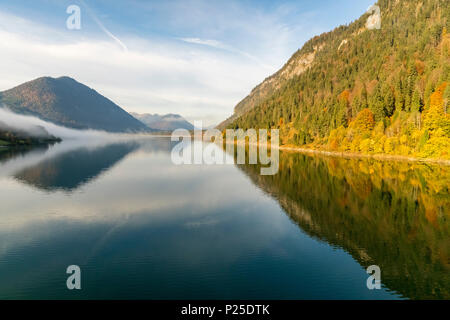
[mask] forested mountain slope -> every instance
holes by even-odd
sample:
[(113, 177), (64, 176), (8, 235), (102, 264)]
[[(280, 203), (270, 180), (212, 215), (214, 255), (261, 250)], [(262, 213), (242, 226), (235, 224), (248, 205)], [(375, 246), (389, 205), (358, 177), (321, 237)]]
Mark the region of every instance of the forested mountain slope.
[(347, 26), (342, 26), (314, 38), (307, 42), (278, 73), (267, 79), (236, 107), (234, 115), (219, 128), (280, 128), (281, 143), (285, 144), (339, 151), (445, 158), (450, 158), (450, 116), (448, 108), (450, 99), (450, 0), (378, 0), (381, 13), (381, 29), (371, 29), (366, 26), (370, 14), (364, 14), (361, 18)]
[(59, 125), (79, 129), (89, 129), (102, 130), (110, 132), (131, 132), (148, 131), (147, 127), (113, 102), (100, 94), (96, 91), (68, 77), (53, 78), (49, 77), (42, 77), (0, 93), (0, 107), (7, 107), (16, 113), (36, 116), (44, 120), (52, 122)]

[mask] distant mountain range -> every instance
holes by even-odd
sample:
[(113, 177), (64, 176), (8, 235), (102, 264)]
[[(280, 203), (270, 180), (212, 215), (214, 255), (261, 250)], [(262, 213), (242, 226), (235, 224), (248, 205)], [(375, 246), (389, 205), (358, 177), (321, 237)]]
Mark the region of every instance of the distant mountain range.
[(0, 107), (6, 107), (16, 113), (35, 116), (43, 120), (55, 123), (55, 124), (76, 129), (88, 129), (101, 130), (109, 132), (138, 132), (151, 131), (148, 127), (128, 113), (116, 104), (92, 89), (68, 77), (53, 78), (49, 77), (42, 77), (28, 82), (6, 91), (0, 92)]
[(144, 114), (132, 113), (130, 114), (139, 120), (151, 129), (161, 131), (172, 131), (181, 128), (181, 129), (194, 130), (194, 126), (186, 120), (181, 116), (177, 114), (168, 114), (164, 115), (152, 114)]

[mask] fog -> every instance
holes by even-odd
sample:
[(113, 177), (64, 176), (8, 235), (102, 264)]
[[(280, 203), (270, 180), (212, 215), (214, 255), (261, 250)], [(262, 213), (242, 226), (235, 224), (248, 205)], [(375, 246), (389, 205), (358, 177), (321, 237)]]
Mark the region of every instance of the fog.
[(31, 151), (24, 156), (7, 159), (0, 159), (1, 168), (0, 173), (0, 178), (11, 175), (18, 171), (36, 164), (49, 158), (74, 150), (82, 148), (87, 149), (93, 149), (110, 144), (122, 141), (139, 139), (142, 135), (111, 133), (93, 130), (79, 130), (62, 127), (35, 117), (16, 114), (4, 107), (0, 107), (0, 129), (12, 130), (11, 129), (24, 131), (32, 135), (46, 135), (42, 127), (51, 135), (62, 139), (62, 142), (51, 145), (47, 148), (37, 148)]
[(46, 121), (44, 121), (36, 117), (16, 114), (10, 111), (4, 104), (0, 109), (0, 129), (4, 129), (8, 130), (12, 128), (17, 130), (21, 130), (26, 132), (33, 136), (41, 136), (46, 134), (43, 131), (39, 129), (39, 126), (44, 128), (50, 134), (64, 140), (71, 139), (109, 139), (121, 136), (118, 134), (111, 134), (106, 132), (93, 130), (79, 130), (62, 127)]

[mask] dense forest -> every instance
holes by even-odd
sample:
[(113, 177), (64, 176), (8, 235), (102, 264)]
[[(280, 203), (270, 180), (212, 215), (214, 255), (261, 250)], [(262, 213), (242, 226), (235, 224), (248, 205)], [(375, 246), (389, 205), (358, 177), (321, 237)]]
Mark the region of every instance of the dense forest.
[[(379, 0), (377, 4), (381, 10), (381, 29), (367, 29), (366, 24), (369, 13), (347, 26), (341, 26), (332, 31), (313, 38), (304, 45), (277, 74), (267, 79), (236, 107), (234, 116), (224, 123), (226, 128), (265, 128), (280, 129), (281, 144), (308, 147), (318, 149), (373, 154), (385, 154), (450, 159), (450, 58), (450, 0)], [(288, 69), (296, 60), (299, 67), (296, 72), (287, 73)]]

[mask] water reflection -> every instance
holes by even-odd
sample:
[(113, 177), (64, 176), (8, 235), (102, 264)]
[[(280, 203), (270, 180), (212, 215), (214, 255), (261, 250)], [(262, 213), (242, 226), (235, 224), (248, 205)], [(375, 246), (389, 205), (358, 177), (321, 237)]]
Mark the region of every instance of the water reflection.
[[(224, 166), (176, 166), (170, 161), (171, 141), (165, 138), (144, 138), (121, 141), (67, 142), (46, 149), (10, 150), (0, 159), (0, 298), (49, 298), (216, 299), (320, 299), (449, 298), (450, 202), (449, 196), (450, 168), (430, 165), (313, 157), (284, 152), (280, 153), (280, 172), (274, 176), (261, 176), (259, 167), (254, 165)], [(69, 292), (65, 287), (65, 268), (71, 264), (79, 264), (84, 274), (82, 292)], [(383, 290), (367, 290), (365, 266), (378, 264), (382, 271)]]
[(450, 299), (450, 167), (417, 163), (313, 157), (294, 153), (282, 153), (280, 160), (280, 173), (275, 176), (260, 176), (258, 167), (245, 165), (239, 167), (263, 190), (277, 199), (290, 218), (305, 232), (334, 246), (342, 247), (348, 252), (364, 267), (374, 264), (381, 266), (383, 284), (407, 297), (415, 299)]
[(78, 188), (92, 180), (97, 178), (101, 173), (111, 169), (117, 163), (130, 153), (136, 150), (138, 146), (136, 143), (116, 143), (93, 149), (81, 148), (70, 151), (42, 161), (35, 165), (25, 168), (14, 174), (16, 179), (31, 186), (48, 191), (63, 190), (70, 192)]
[(0, 164), (13, 160), (19, 157), (25, 157), (27, 154), (32, 153), (45, 153), (49, 148), (49, 146), (45, 145), (40, 145), (38, 146), (28, 146), (8, 148), (6, 147), (0, 147)]
[(49, 192), (61, 190), (67, 192), (72, 192), (98, 178), (101, 174), (110, 170), (128, 155), (139, 150), (149, 153), (168, 153), (173, 145), (170, 139), (136, 138), (125, 138), (121, 139), (84, 141), (77, 140), (65, 142), (52, 146), (37, 146), (6, 148), (0, 148), (0, 164), (2, 168), (2, 176), (11, 176), (22, 183)]

